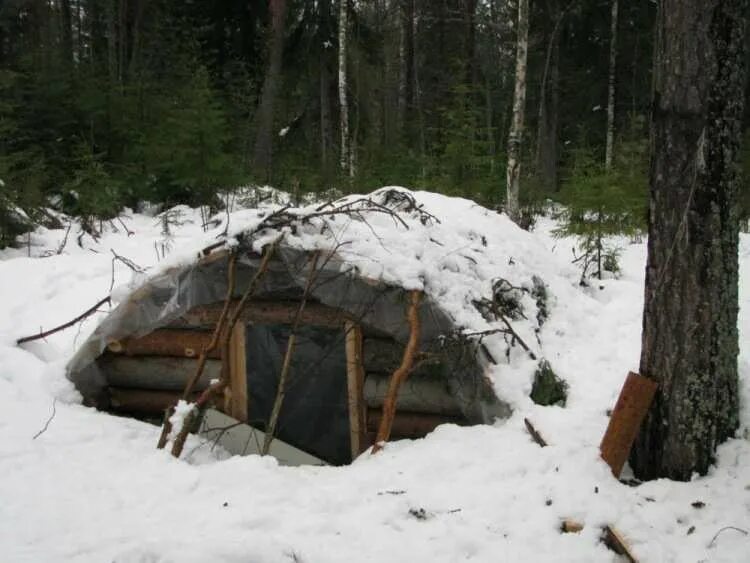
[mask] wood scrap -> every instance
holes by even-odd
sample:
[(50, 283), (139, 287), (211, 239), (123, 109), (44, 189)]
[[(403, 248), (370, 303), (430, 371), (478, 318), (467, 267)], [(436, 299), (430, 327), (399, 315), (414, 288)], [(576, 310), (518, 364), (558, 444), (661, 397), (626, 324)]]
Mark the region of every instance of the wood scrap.
[(602, 539), (607, 546), (616, 553), (623, 556), (631, 563), (638, 563), (638, 560), (633, 553), (624, 537), (612, 525), (606, 525), (603, 529), (603, 535)]
[(614, 476), (618, 478), (626, 461), (644, 419), (647, 414), (654, 397), (657, 387), (657, 383), (650, 379), (633, 372), (629, 372), (614, 408), (600, 446), (601, 457), (610, 467)]

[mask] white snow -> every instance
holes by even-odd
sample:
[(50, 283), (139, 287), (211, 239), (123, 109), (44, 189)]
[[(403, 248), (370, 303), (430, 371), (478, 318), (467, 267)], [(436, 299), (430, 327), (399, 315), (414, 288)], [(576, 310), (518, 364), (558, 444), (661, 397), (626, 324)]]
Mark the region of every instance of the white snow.
[[(79, 405), (79, 395), (64, 375), (64, 364), (107, 312), (107, 308), (72, 328), (18, 348), (14, 339), (71, 320), (116, 287), (119, 300), (144, 280), (111, 255), (110, 248), (153, 274), (169, 266), (189, 263), (226, 225), (203, 234), (199, 211), (182, 208), (181, 225), (172, 226), (166, 259), (160, 219), (131, 213), (123, 220), (135, 234), (129, 237), (116, 221), (97, 242), (72, 230), (62, 254), (55, 254), (66, 232), (41, 229), (31, 235), (32, 258), (26, 249), (0, 251), (0, 539), (4, 561), (228, 562), (447, 561), (618, 561), (599, 541), (601, 525), (612, 524), (624, 535), (641, 561), (744, 561), (750, 551), (750, 536), (727, 526), (750, 532), (750, 345), (750, 237), (741, 237), (740, 342), (742, 425), (738, 438), (720, 446), (717, 466), (707, 475), (685, 484), (659, 480), (631, 488), (615, 480), (598, 456), (598, 445), (607, 423), (606, 410), (612, 407), (627, 372), (638, 368), (645, 246), (623, 240), (622, 276), (580, 288), (578, 271), (570, 264), (572, 240), (551, 238), (552, 221), (541, 220), (535, 233), (521, 232), (506, 219), (466, 201), (419, 192), (417, 199), (443, 222), (433, 229), (394, 230), (387, 216), (373, 221), (373, 232), (342, 220), (342, 236), (362, 236), (348, 256), (366, 274), (427, 289), (453, 315), (473, 328), (483, 322), (466, 304), (467, 295), (485, 293), (492, 278), (503, 273), (515, 284), (536, 273), (546, 281), (553, 298), (538, 344), (532, 334), (527, 339), (570, 384), (567, 408), (535, 406), (528, 398), (533, 364), (518, 351), (496, 371), (496, 389), (516, 410), (511, 418), (492, 426), (443, 426), (423, 440), (394, 442), (377, 455), (364, 454), (349, 467), (280, 467), (274, 459), (255, 456), (227, 458), (191, 438), (181, 461), (155, 448), (160, 429), (134, 420), (110, 416)], [(238, 233), (259, 220), (257, 211), (239, 209), (230, 216), (230, 233)], [(551, 445), (542, 449), (529, 439), (522, 418), (529, 417)], [(420, 268), (390, 256), (403, 247), (420, 252)], [(586, 524), (581, 534), (560, 534), (561, 519), (574, 518)], [(314, 248), (324, 240), (289, 235), (289, 243)]]

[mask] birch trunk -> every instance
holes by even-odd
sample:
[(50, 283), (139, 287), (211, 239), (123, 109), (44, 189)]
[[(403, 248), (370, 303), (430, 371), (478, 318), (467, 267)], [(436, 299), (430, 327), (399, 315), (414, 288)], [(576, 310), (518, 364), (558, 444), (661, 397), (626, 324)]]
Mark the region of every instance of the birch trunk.
[(690, 480), (694, 472), (705, 474), (713, 462), (717, 445), (734, 435), (739, 425), (738, 384), (738, 192), (740, 185), (737, 169), (741, 138), (747, 1), (664, 0), (658, 5), (654, 93), (651, 129), (651, 159), (648, 249), (640, 373), (660, 384), (654, 401), (630, 456), (636, 477)]
[(349, 138), (349, 113), (347, 95), (347, 42), (348, 12), (348, 4), (347, 0), (340, 0), (339, 19), (339, 41), (338, 64), (338, 85), (340, 109), (340, 162), (341, 172), (345, 174), (350, 171)]
[(529, 15), (529, 5), (528, 0), (518, 0), (518, 28), (513, 113), (508, 142), (508, 155), (506, 181), (506, 212), (513, 221), (518, 222), (520, 218), (519, 199), (520, 176), (521, 170), (521, 143), (524, 130), (524, 118), (526, 94), (526, 80), (528, 45)]
[(607, 111), (606, 147), (605, 158), (605, 167), (608, 171), (611, 168), (613, 157), (614, 142), (615, 96), (617, 45), (618, 9), (619, 0), (612, 0), (611, 11), (610, 55), (609, 60), (608, 94)]

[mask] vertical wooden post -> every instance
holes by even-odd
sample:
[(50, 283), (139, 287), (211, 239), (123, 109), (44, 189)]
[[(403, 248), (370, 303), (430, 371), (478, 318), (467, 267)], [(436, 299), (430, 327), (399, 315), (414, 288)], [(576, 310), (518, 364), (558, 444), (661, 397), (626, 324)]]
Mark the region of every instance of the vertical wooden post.
[(350, 438), (352, 458), (353, 460), (367, 447), (366, 442), (364, 391), (364, 369), (362, 361), (362, 332), (360, 326), (352, 322), (345, 322), (345, 343), (346, 353), (348, 402), (350, 426)]
[(627, 377), (610, 418), (608, 426), (600, 446), (601, 456), (610, 467), (614, 476), (619, 478), (622, 468), (627, 460), (634, 441), (653, 400), (658, 384), (652, 380), (631, 371)]
[(229, 377), (230, 399), (227, 414), (242, 422), (247, 422), (248, 418), (248, 402), (247, 385), (246, 362), (245, 339), (245, 324), (239, 321), (234, 327), (230, 336), (229, 345)]

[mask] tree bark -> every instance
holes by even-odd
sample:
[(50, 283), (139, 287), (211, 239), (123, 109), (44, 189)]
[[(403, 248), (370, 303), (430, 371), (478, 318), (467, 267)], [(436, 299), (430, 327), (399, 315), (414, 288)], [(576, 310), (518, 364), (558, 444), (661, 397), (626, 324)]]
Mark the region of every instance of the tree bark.
[(736, 167), (739, 151), (743, 105), (744, 37), (747, 15), (747, 1), (722, 2), (718, 0), (662, 0), (658, 14), (652, 122), (648, 253), (640, 372), (660, 384), (657, 394), (631, 454), (631, 463), (638, 478), (665, 477), (688, 481), (695, 471), (704, 475), (713, 461), (716, 446), (734, 434), (738, 426), (738, 236), (737, 194), (739, 183)]
[(548, 39), (544, 66), (540, 88), (540, 96), (537, 127), (537, 141), (536, 160), (537, 172), (545, 189), (552, 191), (557, 190), (557, 171), (559, 124), (558, 114), (559, 102), (559, 53), (560, 31), (564, 17), (573, 2), (558, 10), (558, 2), (550, 2), (550, 15), (554, 15), (554, 24)]
[(512, 220), (518, 222), (519, 218), (519, 195), (521, 164), (521, 143), (524, 130), (524, 118), (526, 95), (526, 79), (528, 44), (529, 18), (529, 5), (528, 0), (518, 0), (518, 26), (513, 113), (508, 142), (508, 155), (506, 179), (506, 212)]
[(72, 65), (73, 61), (72, 21), (72, 14), (70, 0), (60, 0), (61, 26), (61, 46), (63, 63), (67, 66)]
[(617, 47), (618, 7), (618, 0), (612, 0), (611, 9), (610, 55), (609, 60), (608, 94), (607, 111), (606, 146), (605, 153), (605, 167), (608, 171), (611, 167), (613, 158), (615, 117), (616, 71)]
[(269, 0), (270, 26), (269, 61), (262, 89), (261, 98), (255, 118), (255, 130), (256, 134), (252, 160), (255, 172), (259, 177), (266, 181), (270, 179), (272, 162), (274, 109), (278, 90), (281, 78), (281, 72), (284, 43), (286, 8), (286, 0)]
[[(326, 47), (321, 44), (320, 61), (320, 125), (321, 143), (320, 147), (321, 167), (324, 171), (327, 169), (329, 148), (331, 144), (330, 90), (331, 86), (331, 78), (328, 64), (329, 59)], [(328, 41), (330, 30), (329, 26), (330, 6), (330, 0), (322, 0), (320, 3), (320, 36), (323, 42)]]
[(349, 137), (349, 114), (347, 94), (347, 39), (348, 17), (348, 0), (340, 0), (339, 19), (339, 40), (338, 63), (338, 86), (340, 109), (340, 165), (342, 174), (346, 174), (351, 172), (350, 164)]
[(407, 118), (408, 104), (412, 97), (412, 86), (413, 80), (412, 75), (414, 71), (413, 64), (413, 38), (414, 0), (399, 0), (399, 64), (398, 105), (398, 114), (397, 126), (399, 134), (402, 138)]

